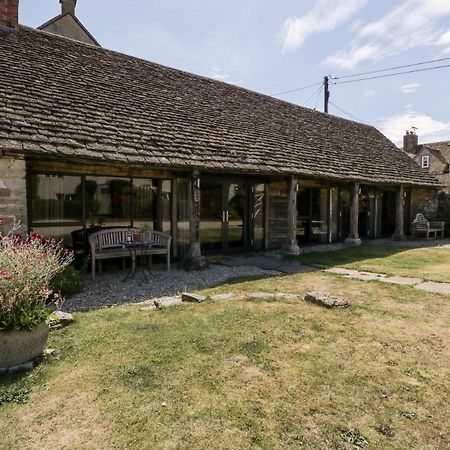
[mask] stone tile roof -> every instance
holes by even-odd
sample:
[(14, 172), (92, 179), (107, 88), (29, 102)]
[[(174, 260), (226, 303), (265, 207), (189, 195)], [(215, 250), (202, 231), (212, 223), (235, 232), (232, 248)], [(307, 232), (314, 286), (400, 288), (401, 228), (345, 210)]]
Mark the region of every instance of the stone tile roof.
[(443, 141), (439, 142), (425, 143), (418, 146), (421, 148), (426, 148), (439, 153), (444, 160), (449, 163), (450, 163), (450, 141)]
[(16, 33), (0, 33), (0, 150), (78, 160), (89, 159), (166, 167), (267, 174), (297, 174), (301, 176), (384, 183), (438, 186), (437, 180), (421, 171), (411, 159), (373, 127), (317, 112), (241, 88), (184, 72), (132, 57), (25, 27)]

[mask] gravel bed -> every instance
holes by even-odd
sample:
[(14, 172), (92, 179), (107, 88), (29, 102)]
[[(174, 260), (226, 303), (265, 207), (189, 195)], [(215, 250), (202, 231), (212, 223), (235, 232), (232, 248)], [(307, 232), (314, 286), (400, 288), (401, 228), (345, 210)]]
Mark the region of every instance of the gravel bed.
[(124, 282), (126, 272), (105, 273), (96, 277), (95, 282), (90, 279), (86, 280), (83, 291), (72, 297), (65, 302), (62, 309), (69, 312), (88, 310), (115, 305), (130, 303), (137, 303), (162, 297), (178, 295), (186, 291), (211, 287), (225, 283), (231, 279), (238, 277), (257, 276), (270, 276), (281, 275), (278, 271), (261, 269), (251, 266), (230, 267), (222, 265), (211, 265), (200, 271), (187, 271), (174, 268), (169, 272), (162, 270), (155, 270), (148, 275), (149, 283), (144, 282), (142, 273), (138, 271), (134, 279)]

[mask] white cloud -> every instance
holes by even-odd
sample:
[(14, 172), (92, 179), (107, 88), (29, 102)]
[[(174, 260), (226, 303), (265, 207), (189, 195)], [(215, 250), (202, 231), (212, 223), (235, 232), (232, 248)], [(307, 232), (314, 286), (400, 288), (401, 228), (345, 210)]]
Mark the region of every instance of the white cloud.
[(356, 31), (355, 36), (348, 48), (337, 52), (326, 59), (325, 63), (343, 69), (352, 69), (362, 62), (392, 56), (409, 49), (431, 45), (436, 46), (450, 46), (450, 32), (441, 28), (440, 21), (445, 17), (450, 15), (450, 0), (404, 0), (379, 20), (367, 24)]
[(413, 126), (418, 128), (418, 132), (420, 142), (430, 142), (450, 139), (450, 121), (444, 122), (433, 118), (427, 114), (414, 111), (408, 111), (404, 113), (390, 116), (382, 119), (378, 122), (377, 127), (391, 140), (398, 145), (401, 145), (405, 131)]
[(352, 69), (361, 62), (370, 59), (374, 59), (378, 57), (379, 51), (378, 46), (374, 45), (367, 45), (359, 47), (353, 49), (350, 56), (347, 52), (343, 51), (338, 52), (334, 55), (327, 58), (326, 63), (341, 68)]
[(300, 17), (291, 17), (286, 20), (281, 35), (284, 50), (294, 50), (299, 48), (310, 35), (333, 30), (343, 23), (350, 19), (359, 10), (366, 4), (368, 0), (317, 0), (313, 8), (306, 14)]
[(222, 72), (220, 68), (216, 67), (213, 67), (206, 75), (206, 77), (210, 78), (227, 83), (236, 85), (240, 85), (244, 83), (241, 81), (235, 81), (231, 79), (231, 75)]
[(363, 98), (371, 98), (376, 96), (376, 92), (374, 90), (370, 89), (363, 91)]
[(400, 91), (404, 94), (406, 94), (415, 93), (417, 89), (420, 85), (419, 83), (412, 83), (408, 84), (405, 84), (400, 87)]

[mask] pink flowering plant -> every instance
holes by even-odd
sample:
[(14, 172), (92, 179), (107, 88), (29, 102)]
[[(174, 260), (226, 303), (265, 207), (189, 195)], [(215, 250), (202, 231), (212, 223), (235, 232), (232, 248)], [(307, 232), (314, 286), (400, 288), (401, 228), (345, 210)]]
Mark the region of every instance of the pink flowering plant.
[(51, 301), (62, 302), (57, 293), (53, 293), (50, 287), (50, 283), (53, 277), (64, 270), (74, 260), (71, 252), (64, 250), (60, 243), (53, 239), (44, 239), (38, 235), (30, 235), (24, 240), (11, 234), (7, 236), (0, 236), (0, 330), (29, 330), (46, 320), (52, 311), (46, 305)]

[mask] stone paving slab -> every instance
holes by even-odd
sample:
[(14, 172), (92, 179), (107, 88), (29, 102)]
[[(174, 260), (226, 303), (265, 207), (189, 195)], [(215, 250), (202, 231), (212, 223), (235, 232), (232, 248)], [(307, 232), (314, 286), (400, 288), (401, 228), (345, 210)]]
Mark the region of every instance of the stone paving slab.
[(311, 272), (317, 270), (316, 268), (304, 265), (294, 261), (290, 261), (280, 256), (276, 256), (256, 255), (258, 256), (240, 257), (234, 257), (221, 262), (226, 266), (232, 267), (251, 266), (266, 270), (270, 270), (277, 271), (281, 273), (291, 274)]
[(235, 299), (235, 294), (231, 293), (222, 293), (224, 294), (219, 294), (213, 295), (210, 297), (212, 301), (220, 301), (231, 300)]
[(390, 276), (392, 277), (388, 277), (380, 279), (379, 281), (386, 283), (395, 284), (399, 285), (414, 286), (418, 284), (423, 282), (423, 279), (419, 278), (408, 277), (394, 276)]
[(443, 294), (450, 295), (450, 283), (430, 282), (424, 282), (424, 280), (420, 278), (396, 276), (388, 276), (384, 274), (380, 274), (368, 272), (362, 272), (355, 270), (336, 267), (328, 269), (324, 270), (324, 272), (339, 274), (349, 279), (354, 279), (364, 281), (377, 281), (390, 284), (410, 286), (424, 291)]
[(382, 280), (387, 275), (368, 272), (361, 272), (357, 270), (341, 268), (332, 268), (330, 269), (326, 269), (325, 272), (338, 274), (342, 275), (347, 278), (355, 279), (365, 281), (375, 281)]
[(153, 302), (157, 310), (158, 309), (163, 309), (183, 304), (183, 303), (180, 297), (160, 297), (162, 298), (155, 299)]
[(427, 281), (429, 282), (424, 282), (416, 285), (415, 288), (423, 291), (442, 294), (450, 295), (450, 283), (443, 283), (433, 282)]

